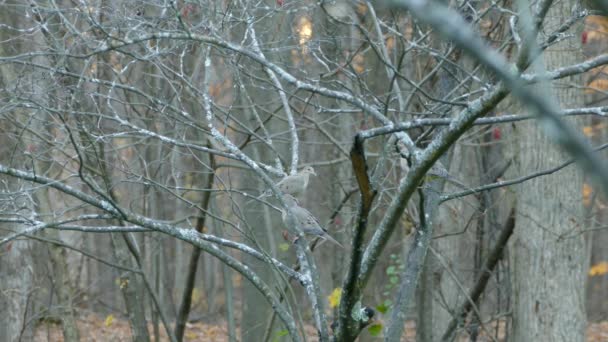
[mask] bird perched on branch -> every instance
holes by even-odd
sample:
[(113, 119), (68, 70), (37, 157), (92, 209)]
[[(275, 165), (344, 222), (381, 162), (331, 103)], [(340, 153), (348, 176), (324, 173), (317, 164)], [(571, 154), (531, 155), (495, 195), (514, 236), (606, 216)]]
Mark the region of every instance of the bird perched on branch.
[[(450, 175), (448, 171), (438, 159), (428, 172), (425, 178), (426, 181), (434, 180), (440, 178), (456, 186), (466, 190), (471, 189)], [(409, 160), (409, 153), (404, 145), (401, 141), (397, 141), (396, 148), (401, 160), (399, 160), (403, 179), (409, 173), (410, 169)]]
[[(322, 227), (314, 216), (306, 209), (298, 205), (297, 200), (292, 196), (286, 193), (283, 197), (287, 206), (293, 214), (297, 225), (304, 234), (316, 236), (329, 241), (343, 248), (342, 244), (341, 244), (329, 235), (326, 230)], [(284, 208), (282, 211), (282, 218), (284, 223), (288, 226), (287, 217), (287, 212)]]
[[(280, 180), (276, 185), (280, 191), (284, 194), (293, 195), (291, 196), (298, 197), (304, 193), (309, 183), (309, 178), (311, 174), (317, 176), (312, 166), (306, 166), (303, 170), (293, 175), (289, 175)], [(258, 197), (258, 199), (269, 196), (272, 192), (271, 189), (268, 189)]]

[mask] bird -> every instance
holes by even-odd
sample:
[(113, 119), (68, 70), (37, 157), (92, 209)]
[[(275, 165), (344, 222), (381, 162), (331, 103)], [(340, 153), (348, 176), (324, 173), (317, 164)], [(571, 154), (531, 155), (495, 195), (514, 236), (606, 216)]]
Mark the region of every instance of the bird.
[[(312, 213), (311, 213), (306, 209), (298, 205), (297, 200), (292, 196), (286, 193), (283, 197), (288, 209), (293, 213), (297, 226), (306, 234), (316, 236), (329, 241), (343, 248), (343, 245), (330, 236), (324, 228), (319, 223)], [(282, 218), (285, 225), (288, 225), (287, 218), (287, 210), (283, 209), (282, 212)]]
[[(428, 171), (425, 180), (429, 181), (434, 180), (440, 178), (456, 186), (466, 190), (471, 189), (450, 175), (450, 174), (445, 167), (441, 162), (442, 161), (437, 160), (431, 167)], [(398, 155), (400, 156), (399, 161), (402, 173), (402, 178), (405, 178), (408, 174), (410, 170), (409, 159), (408, 161), (409, 153), (405, 146), (401, 141), (397, 141), (396, 147)]]
[(455, 186), (460, 188), (464, 190), (469, 190), (470, 188), (452, 176), (442, 163), (438, 159), (432, 166), (430, 170), (427, 172), (426, 179), (427, 181), (434, 180), (440, 178)]
[[(314, 170), (314, 168), (310, 166), (306, 166), (303, 170), (293, 175), (289, 175), (280, 180), (276, 185), (279, 190), (284, 194), (293, 195), (291, 196), (297, 197), (303, 194), (308, 186), (309, 180), (310, 175), (317, 175)], [(269, 188), (258, 197), (258, 199), (269, 196), (272, 192)]]

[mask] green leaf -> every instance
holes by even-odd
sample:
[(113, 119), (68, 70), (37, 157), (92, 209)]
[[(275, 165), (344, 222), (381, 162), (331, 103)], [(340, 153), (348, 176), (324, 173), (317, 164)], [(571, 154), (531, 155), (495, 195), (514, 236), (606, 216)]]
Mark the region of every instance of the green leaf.
[(371, 336), (377, 337), (380, 336), (383, 327), (382, 324), (372, 324), (368, 329), (369, 332)]
[(281, 330), (277, 332), (275, 337), (273, 338), (273, 342), (279, 342), (281, 337), (285, 336), (289, 334), (288, 330)]
[(387, 275), (390, 275), (395, 274), (396, 271), (395, 266), (389, 266), (386, 270)]
[(398, 283), (399, 279), (400, 278), (396, 276), (393, 276), (389, 277), (389, 279), (390, 283), (394, 285)]
[(381, 313), (384, 314), (386, 314), (389, 310), (389, 306), (388, 306), (383, 303), (377, 306), (376, 305), (376, 310)]
[(283, 252), (287, 252), (289, 249), (290, 245), (287, 243), (282, 243), (278, 245), (279, 249)]

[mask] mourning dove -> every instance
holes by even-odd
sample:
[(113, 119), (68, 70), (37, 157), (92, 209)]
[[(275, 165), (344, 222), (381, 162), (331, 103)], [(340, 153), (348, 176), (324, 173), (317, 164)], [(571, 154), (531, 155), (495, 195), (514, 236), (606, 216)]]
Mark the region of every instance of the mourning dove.
[[(448, 182), (461, 188), (465, 189), (469, 189), (466, 185), (451, 176), (447, 170), (438, 159), (432, 166), (430, 170), (427, 172), (426, 181), (431, 180), (439, 178), (443, 179)], [(410, 168), (408, 159), (409, 153), (406, 149), (404, 144), (399, 141), (397, 143), (397, 151), (400, 156), (400, 165), (402, 172), (403, 179), (409, 172)]]
[(469, 190), (470, 188), (452, 176), (451, 175), (439, 160), (435, 162), (435, 163), (427, 173), (427, 180), (432, 180), (438, 178), (440, 178), (455, 186), (465, 190)]
[[(296, 223), (303, 233), (316, 236), (336, 244), (342, 248), (344, 248), (340, 243), (330, 236), (324, 228), (322, 228), (316, 218), (306, 209), (298, 205), (296, 200), (292, 195), (287, 194), (283, 197), (288, 208), (290, 209), (294, 216)], [(287, 226), (287, 211), (282, 209), (282, 219)]]
[[(310, 166), (306, 166), (303, 170), (293, 175), (286, 176), (276, 184), (279, 190), (284, 194), (288, 194), (297, 197), (304, 193), (308, 185), (309, 181), (309, 177), (311, 174), (316, 176), (314, 169)], [(272, 190), (268, 189), (261, 195), (257, 199), (262, 198), (270, 195)]]

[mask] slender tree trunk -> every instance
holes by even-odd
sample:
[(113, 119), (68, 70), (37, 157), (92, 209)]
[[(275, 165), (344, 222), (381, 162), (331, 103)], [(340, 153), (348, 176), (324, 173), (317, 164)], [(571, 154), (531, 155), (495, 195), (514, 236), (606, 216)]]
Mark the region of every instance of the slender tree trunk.
[[(433, 253), (429, 253), (419, 286), (421, 293), (418, 303), (418, 321), (419, 331), (416, 338), (421, 341), (439, 341), (456, 308), (464, 299), (463, 289), (467, 289), (473, 284), (474, 274), (472, 268), (474, 257), (474, 248), (470, 248), (475, 242), (475, 228), (479, 215), (477, 210), (479, 203), (473, 198), (469, 198), (465, 201), (453, 201), (442, 204), (438, 211), (435, 235), (446, 235), (432, 242), (431, 246), (440, 256), (445, 264), (441, 263)], [(468, 148), (458, 145), (455, 149), (452, 163), (448, 163), (450, 174), (458, 179), (475, 179), (478, 168), (474, 161), (474, 148)], [(446, 182), (444, 191), (448, 192), (458, 190), (458, 188)]]
[[(467, 289), (471, 285), (474, 278), (473, 268), (475, 247), (471, 248), (476, 242), (476, 229), (479, 225), (479, 201), (472, 196), (463, 201), (451, 201), (440, 205), (437, 211), (437, 217), (431, 219), (436, 220), (435, 234), (445, 236), (431, 241), (431, 247), (439, 254), (429, 253), (420, 279), (419, 288), (417, 333), (417, 339), (421, 341), (438, 341), (449, 322), (455, 309), (464, 298), (463, 289)], [(477, 148), (457, 143), (446, 156), (439, 160), (454, 178), (468, 183), (473, 179), (479, 179), (480, 166), (476, 161)], [(459, 69), (447, 62), (443, 71), (439, 73), (439, 79), (437, 87), (437, 95), (441, 98), (450, 93), (458, 83)], [(446, 181), (442, 191), (447, 192), (461, 190), (458, 186)], [(468, 67), (465, 60), (457, 57), (460, 53), (454, 52), (452, 62)], [(442, 43), (436, 47), (446, 51), (452, 45)], [(437, 258), (443, 258), (444, 264)]]
[[(32, 295), (33, 285), (33, 262), (31, 258), (31, 241), (23, 240), (25, 241), (15, 241), (7, 245), (3, 245), (0, 251), (2, 254), (0, 266), (0, 341), (17, 341), (21, 338), (24, 340), (31, 340), (32, 326), (25, 326), (28, 318), (29, 300)], [(0, 229), (10, 231), (3, 223)]]
[[(75, 317), (72, 299), (74, 295), (74, 289), (70, 278), (66, 251), (64, 248), (54, 244), (49, 244), (48, 248), (49, 252), (51, 268), (53, 273), (51, 278), (54, 285), (53, 287), (57, 295), (57, 303), (58, 301), (57, 313), (62, 323), (62, 328), (64, 341), (69, 342), (79, 341), (80, 339)], [(42, 213), (51, 213), (55, 212), (49, 198), (49, 194), (47, 189), (41, 189), (37, 195), (35, 196), (39, 207)], [(60, 234), (56, 229), (43, 232), (46, 237), (56, 241), (61, 241)]]
[[(74, 287), (70, 279), (67, 254), (63, 247), (53, 244), (48, 245), (49, 260), (52, 272), (51, 281), (57, 297), (57, 303), (56, 312), (61, 321), (64, 340), (67, 342), (75, 342), (80, 340), (76, 322), (72, 299), (74, 296)], [(54, 203), (48, 188), (42, 188), (35, 193), (33, 197), (36, 205), (36, 210), (41, 217), (49, 216), (54, 217), (58, 211)], [(35, 160), (33, 164), (36, 171), (42, 174), (47, 174), (52, 172), (52, 163), (45, 162), (41, 160)], [(60, 232), (56, 230), (46, 230), (42, 232), (45, 237), (55, 241), (62, 241)], [(43, 125), (39, 124), (46, 120), (33, 120), (33, 125), (39, 125), (35, 131), (44, 131)], [(49, 155), (48, 160), (52, 160)]]
[[(180, 306), (178, 311), (175, 331), (175, 335), (178, 341), (182, 341), (184, 334), (186, 325), (191, 308), (193, 292), (194, 288), (201, 250), (198, 248), (193, 246), (188, 264), (186, 278)], [(200, 206), (204, 211), (200, 212), (196, 222), (196, 229), (199, 233), (203, 233), (207, 214), (206, 210), (209, 210), (209, 206), (211, 195), (210, 189), (213, 187), (215, 161), (213, 156), (209, 156), (211, 170), (208, 170), (203, 182), (201, 188), (210, 190), (203, 193)]]
[[(119, 278), (119, 286), (124, 298), (132, 333), (132, 340), (138, 342), (148, 342), (150, 339), (147, 327), (147, 322), (145, 318), (144, 299), (143, 287), (139, 283), (135, 274), (127, 271), (121, 271)], [(113, 233), (111, 236), (112, 246), (115, 259), (122, 265), (128, 265), (133, 268), (137, 267), (129, 254), (125, 241), (121, 235)]]

